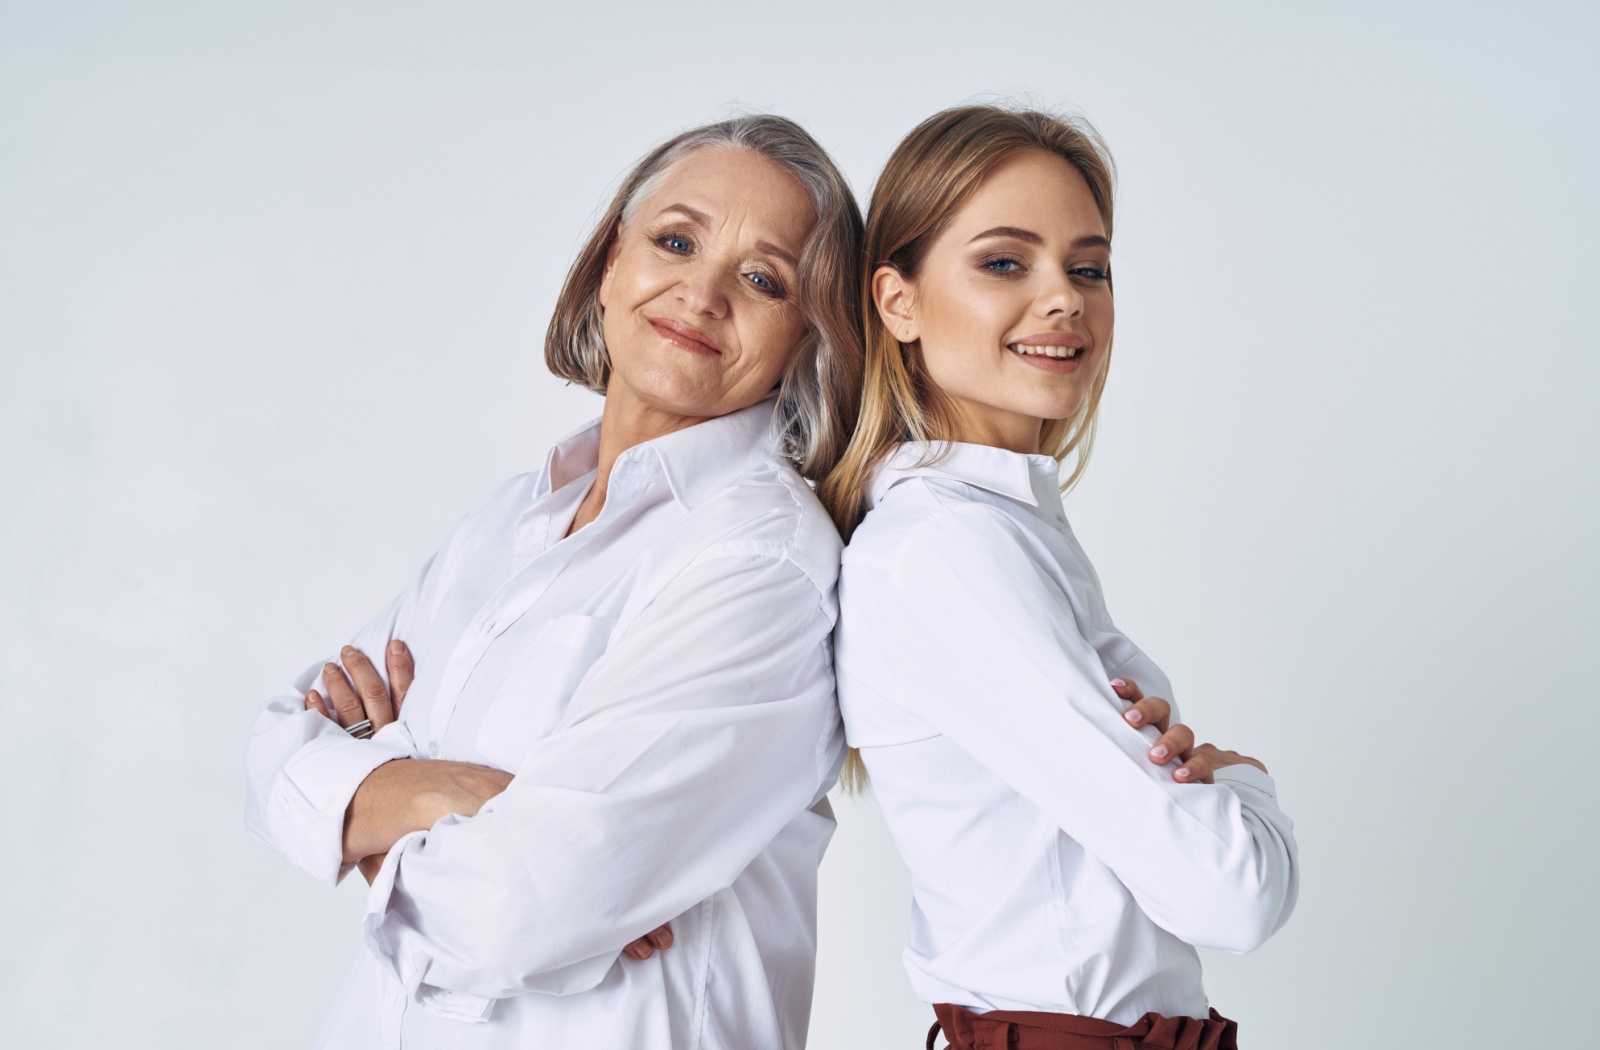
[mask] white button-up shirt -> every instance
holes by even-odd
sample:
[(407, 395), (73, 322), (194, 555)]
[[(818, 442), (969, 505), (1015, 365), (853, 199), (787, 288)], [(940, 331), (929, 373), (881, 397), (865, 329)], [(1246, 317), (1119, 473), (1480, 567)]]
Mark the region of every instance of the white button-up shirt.
[(1111, 623), (1097, 577), (1064, 517), (1054, 459), (954, 442), (942, 462), (926, 466), (927, 445), (901, 445), (875, 479), (872, 508), (846, 548), (840, 580), (841, 621), (835, 641), (840, 700), (850, 743), (862, 749), (876, 798), (914, 883), (911, 942), (903, 957), (918, 996), (983, 1012), (998, 1009), (1076, 1013), (1128, 1024), (1148, 1011), (1205, 1017), (1207, 1008), (1195, 945), (1243, 951), (1256, 947), (1287, 919), (1297, 892), (1296, 850), (1290, 821), (1277, 807), (1272, 778), (1245, 764), (1218, 770), (1213, 784), (1179, 784), (1145, 756), (1157, 732), (1128, 726), (1108, 680), (1130, 677), (1149, 695), (1172, 696), (1166, 676)]
[[(840, 539), (806, 484), (771, 449), (771, 401), (631, 448), (615, 462), (602, 515), (582, 530), (564, 535), (597, 470), (597, 423), (556, 444), (542, 471), (514, 479), (463, 521), (406, 592), (350, 641), (381, 667), (385, 643), (399, 637), (412, 648), (418, 672), (397, 721), (363, 742), (301, 705), (321, 662), (266, 704), (249, 740), (247, 825), (254, 835), (315, 876), (333, 882), (350, 870), (341, 860), (342, 816), (357, 786), (376, 765), (398, 757), (441, 758), (488, 764), (516, 774), (509, 787), (468, 820), (451, 815), (395, 844), (370, 891), (364, 941), (318, 1040), (329, 1047), (801, 1049), (813, 987), (817, 867), (834, 825), (825, 797), (843, 754), (830, 657)], [(676, 943), (643, 962), (620, 955), (622, 946), (670, 919)]]

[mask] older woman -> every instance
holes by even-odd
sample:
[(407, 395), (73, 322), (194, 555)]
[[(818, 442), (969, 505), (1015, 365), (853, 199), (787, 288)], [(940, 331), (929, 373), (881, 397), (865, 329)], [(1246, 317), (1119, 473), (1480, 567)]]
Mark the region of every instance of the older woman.
[(313, 875), (335, 883), (359, 862), (372, 881), (361, 951), (321, 1032), (320, 1045), (335, 1047), (802, 1047), (814, 972), (816, 867), (834, 826), (825, 800), (843, 753), (829, 655), (840, 539), (803, 479), (829, 469), (848, 437), (859, 373), (858, 212), (844, 179), (814, 140), (789, 120), (756, 115), (688, 131), (651, 152), (626, 179), (570, 273), (546, 339), (551, 371), (606, 395), (601, 419), (556, 443), (539, 470), (512, 480), (465, 518), (408, 589), (331, 661), (306, 670), (289, 692), (268, 701), (250, 738), (247, 822), (252, 833)]

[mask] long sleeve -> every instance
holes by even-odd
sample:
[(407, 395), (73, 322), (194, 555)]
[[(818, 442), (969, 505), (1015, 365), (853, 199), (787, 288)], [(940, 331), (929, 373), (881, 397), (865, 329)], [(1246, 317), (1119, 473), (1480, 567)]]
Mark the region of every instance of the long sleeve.
[[(314, 877), (333, 884), (342, 880), (355, 865), (343, 863), (343, 816), (357, 788), (372, 770), (391, 759), (411, 757), (413, 750), (398, 722), (366, 740), (355, 740), (330, 718), (304, 709), (303, 695), (312, 687), (321, 690), (320, 673), (327, 659), (305, 669), (285, 692), (266, 701), (252, 729), (247, 750), (246, 827), (250, 834)], [(381, 674), (386, 675), (382, 654), (390, 639), (401, 635), (428, 581), (431, 558), (408, 589), (350, 639), (349, 644), (367, 654)]]
[(943, 510), (919, 524), (872, 584), (859, 574), (851, 585), (873, 595), (855, 612), (872, 616), (901, 690), (895, 702), (945, 736), (1012, 787), (1115, 873), (1153, 922), (1191, 944), (1243, 952), (1258, 946), (1288, 918), (1297, 893), (1296, 848), (1289, 819), (1277, 808), (1270, 777), (1227, 771), (1212, 785), (1179, 785), (1144, 756), (1149, 740), (1125, 723), (1099, 657), (1080, 632), (1070, 598), (1043, 570), (1017, 524), (990, 506), (963, 503)]
[(729, 885), (790, 821), (816, 802), (835, 771), (841, 746), (829, 650), (833, 598), (789, 560), (745, 549), (701, 556), (617, 633), (573, 695), (565, 720), (524, 757), (510, 786), (471, 819), (446, 818), (392, 850), (373, 888), (366, 925), (368, 945), (411, 993), (426, 1001), (451, 1000), (464, 1016), (488, 1009), (482, 1000), (527, 992), (572, 993), (597, 985), (627, 943)]

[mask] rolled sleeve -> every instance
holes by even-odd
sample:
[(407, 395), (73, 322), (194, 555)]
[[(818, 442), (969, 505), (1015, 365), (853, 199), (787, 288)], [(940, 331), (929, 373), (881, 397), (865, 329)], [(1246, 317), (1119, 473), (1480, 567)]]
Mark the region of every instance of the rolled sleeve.
[[(412, 756), (415, 749), (400, 723), (392, 723), (368, 740), (356, 740), (332, 719), (304, 707), (305, 692), (318, 686), (323, 660), (306, 668), (284, 692), (267, 700), (253, 725), (246, 751), (245, 829), (253, 836), (319, 880), (338, 884), (354, 866), (343, 862), (343, 816), (358, 786), (379, 764)], [(353, 637), (349, 644), (367, 654), (378, 654), (372, 665), (387, 679), (383, 649), (404, 631), (429, 579), (431, 558), (411, 586)]]
[(373, 740), (357, 740), (343, 733), (343, 739), (325, 732), (311, 740), (288, 759), (280, 774), (281, 783), (273, 794), (273, 803), (284, 810), (274, 822), (288, 859), (320, 880), (336, 883), (343, 879), (354, 866), (343, 861), (342, 835), (345, 813), (357, 788), (375, 768), (389, 761), (410, 757), (409, 750)]

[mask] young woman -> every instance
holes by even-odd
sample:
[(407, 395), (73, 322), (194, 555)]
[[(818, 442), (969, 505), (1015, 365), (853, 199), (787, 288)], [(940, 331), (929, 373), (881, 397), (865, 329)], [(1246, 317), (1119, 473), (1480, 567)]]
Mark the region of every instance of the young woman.
[(333, 883), (359, 864), (372, 882), (361, 950), (324, 1025), (318, 1045), (337, 1048), (800, 1050), (806, 1037), (814, 962), (817, 865), (834, 826), (825, 799), (844, 753), (829, 655), (840, 538), (803, 479), (832, 466), (845, 442), (859, 381), (859, 213), (846, 183), (816, 141), (788, 119), (753, 115), (685, 132), (652, 151), (627, 178), (567, 277), (545, 345), (552, 372), (605, 394), (601, 418), (554, 445), (538, 470), (513, 479), (461, 523), (409, 589), (328, 662), (314, 665), (262, 710), (248, 745), (250, 832), (315, 876)]
[(914, 912), (905, 966), (953, 1047), (1088, 1048), (1233, 1046), (1235, 1025), (1208, 1010), (1195, 945), (1245, 952), (1262, 943), (1291, 913), (1297, 884), (1295, 840), (1263, 765), (1194, 740), (1188, 728), (1170, 724), (1165, 676), (1109, 619), (1096, 575), (1062, 513), (1060, 474), (1070, 457), (1082, 471), (1110, 358), (1113, 318), (1111, 276), (1112, 162), (1090, 127), (1046, 114), (977, 106), (944, 111), (915, 129), (895, 150), (874, 192), (866, 230), (866, 369), (861, 414), (850, 447), (819, 490), (849, 541), (841, 570), (836, 669), (855, 779), (866, 774), (913, 879)]

